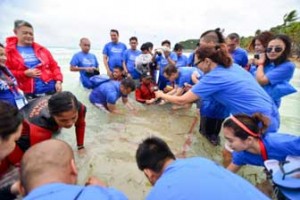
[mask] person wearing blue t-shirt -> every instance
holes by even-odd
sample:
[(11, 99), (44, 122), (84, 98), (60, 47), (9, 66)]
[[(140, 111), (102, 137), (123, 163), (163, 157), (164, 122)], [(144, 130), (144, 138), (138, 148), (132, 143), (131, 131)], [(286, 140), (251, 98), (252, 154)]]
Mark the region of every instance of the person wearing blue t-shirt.
[(75, 72), (79, 71), (80, 73), (80, 80), (82, 84), (85, 88), (91, 89), (92, 88), (92, 84), (89, 79), (93, 76), (99, 74), (99, 70), (98, 66), (99, 66), (97, 59), (95, 55), (91, 53), (89, 53), (91, 45), (91, 44), (88, 38), (82, 38), (81, 37), (79, 46), (80, 44), (81, 51), (75, 54), (70, 62), (70, 71), (74, 71)]
[(132, 110), (134, 109), (130, 103), (128, 101), (127, 95), (128, 95), (133, 91), (135, 90), (135, 85), (134, 81), (130, 78), (125, 78), (127, 79), (123, 79), (120, 83), (120, 81), (109, 80), (100, 84), (92, 90), (92, 91), (89, 97), (90, 102), (96, 106), (102, 109), (105, 109), (110, 112), (115, 113), (121, 113), (117, 109), (115, 103), (116, 105), (117, 100), (121, 97), (123, 102), (128, 108)]
[(127, 197), (121, 192), (113, 188), (107, 186), (100, 180), (94, 177), (90, 177), (85, 186), (76, 185), (78, 175), (78, 171), (74, 160), (74, 156), (72, 148), (68, 144), (61, 140), (50, 139), (37, 144), (29, 148), (24, 155), (21, 162), (21, 171), (20, 175), (21, 183), (21, 190), (24, 194), (24, 200), (50, 200), (54, 199), (75, 200), (89, 200), (93, 199), (110, 200), (127, 200)]
[(171, 44), (169, 40), (166, 40), (161, 43), (162, 47), (155, 50), (155, 60), (157, 63), (159, 71), (158, 86), (160, 90), (164, 90), (167, 85), (167, 80), (163, 75), (164, 69), (168, 64), (175, 65), (176, 67), (177, 57), (176, 53), (170, 51)]
[(300, 156), (300, 137), (287, 134), (266, 132), (266, 130), (270, 120), (258, 112), (250, 116), (242, 114), (232, 116), (224, 122), (223, 126), (223, 130), (224, 136), (227, 141), (228, 146), (232, 151), (232, 161), (227, 168), (231, 171), (236, 172), (244, 165), (249, 165), (264, 166), (264, 161), (270, 159), (274, 159), (280, 161), (285, 161), (287, 156)]
[(125, 51), (127, 48), (125, 44), (121, 42), (119, 42), (119, 34), (118, 30), (112, 29), (111, 29), (110, 33), (111, 41), (104, 46), (103, 51), (103, 62), (107, 71), (107, 75), (111, 77), (112, 75), (113, 68), (116, 66), (122, 66), (123, 64), (123, 55)]
[(184, 67), (188, 66), (188, 60), (187, 56), (183, 54), (183, 47), (184, 49), (183, 45), (182, 45), (178, 43), (176, 43), (174, 47), (174, 51), (177, 55), (177, 58), (176, 67)]
[(145, 175), (153, 186), (145, 199), (150, 200), (156, 200), (160, 199), (167, 200), (182, 199), (186, 200), (205, 199), (215, 199), (222, 200), (233, 199), (254, 200), (252, 199), (261, 200), (268, 199), (267, 197), (247, 181), (225, 169), (221, 166), (212, 161), (205, 158), (198, 157), (182, 159), (176, 159), (169, 147), (162, 139), (155, 137), (151, 137), (144, 140), (139, 146), (136, 153), (136, 159), (138, 167)]
[(266, 50), (266, 54), (264, 53), (260, 54), (260, 58), (256, 61), (258, 65), (256, 73), (256, 78), (259, 83), (264, 89), (272, 98), (278, 108), (280, 107), (281, 97), (292, 93), (297, 91), (289, 83), (294, 74), (295, 68), (295, 64), (287, 59), (291, 51), (291, 42), (289, 37), (285, 35), (277, 35), (272, 38), (268, 44)]
[(134, 80), (138, 80), (140, 79), (140, 75), (136, 69), (135, 62), (136, 58), (141, 54), (141, 51), (137, 49), (138, 41), (137, 37), (134, 37), (134, 36), (129, 39), (130, 46), (131, 48), (126, 50), (124, 53), (123, 58), (123, 67), (126, 73), (131, 76)]
[(254, 78), (246, 71), (237, 65), (232, 63), (232, 59), (228, 52), (225, 44), (217, 44), (209, 42), (209, 38), (205, 37), (200, 39), (200, 46), (196, 53), (199, 60), (198, 65), (204, 74), (197, 84), (192, 87), (193, 88), (181, 96), (173, 96), (165, 94), (161, 91), (156, 91), (156, 97), (164, 99), (172, 103), (180, 104), (184, 104), (195, 101), (200, 98), (204, 99), (211, 98), (225, 106), (228, 111), (233, 114), (244, 113), (250, 115), (257, 112), (260, 112), (270, 118), (271, 125), (270, 123), (269, 131), (277, 131), (279, 127), (279, 114), (276, 106), (273, 101), (266, 92), (262, 89)]
[(248, 54), (246, 50), (239, 47), (238, 48), (240, 40), (238, 33), (232, 33), (227, 36), (226, 41), (229, 53), (230, 53), (233, 59), (234, 63), (238, 64), (239, 65), (244, 68), (246, 68), (248, 64)]

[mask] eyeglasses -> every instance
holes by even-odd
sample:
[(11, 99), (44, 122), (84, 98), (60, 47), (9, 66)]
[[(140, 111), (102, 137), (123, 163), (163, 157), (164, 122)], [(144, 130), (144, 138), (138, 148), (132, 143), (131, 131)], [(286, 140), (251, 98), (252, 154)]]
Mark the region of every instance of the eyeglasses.
[(288, 175), (289, 175), (299, 171), (300, 173), (300, 168), (297, 168), (292, 170), (288, 172), (285, 172), (284, 167), (284, 165), (290, 162), (291, 161), (281, 161), (283, 162), (279, 162), (279, 167), (281, 171), (283, 174), (282, 180), (284, 180), (287, 174)]
[(284, 49), (281, 47), (268, 47), (266, 50), (267, 54), (268, 53), (272, 52), (273, 48), (275, 52), (278, 53), (282, 51)]

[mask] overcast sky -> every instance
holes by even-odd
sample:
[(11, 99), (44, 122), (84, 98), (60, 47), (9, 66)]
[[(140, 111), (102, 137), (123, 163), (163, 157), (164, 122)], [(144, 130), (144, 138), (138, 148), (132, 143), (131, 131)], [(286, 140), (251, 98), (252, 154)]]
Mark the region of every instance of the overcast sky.
[(140, 44), (147, 41), (151, 41), (158, 45), (163, 39), (169, 39), (173, 44), (180, 41), (192, 38), (199, 38), (200, 34), (206, 30), (218, 27), (224, 28), (226, 34), (236, 32), (244, 36), (253, 35), (257, 29), (265, 30), (271, 27), (282, 23), (283, 15), (296, 8), (300, 17), (300, 0), (209, 0), (205, 1), (193, 0), (150, 0), (146, 1), (140, 0), (51, 0), (0, 0), (0, 42), (4, 42), (6, 37), (12, 35), (13, 23), (15, 19), (23, 19), (29, 21), (34, 27), (36, 42), (48, 47), (54, 46), (77, 47), (79, 39), (84, 36), (90, 38), (94, 48), (102, 48), (105, 43), (110, 41), (109, 30), (113, 28), (119, 30), (120, 34), (120, 41), (128, 44), (128, 38), (134, 35), (138, 37)]

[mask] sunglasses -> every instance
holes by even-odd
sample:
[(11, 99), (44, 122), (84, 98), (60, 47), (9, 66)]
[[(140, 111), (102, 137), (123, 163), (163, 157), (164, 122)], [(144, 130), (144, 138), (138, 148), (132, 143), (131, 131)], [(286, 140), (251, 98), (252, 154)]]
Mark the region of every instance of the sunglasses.
[(282, 51), (284, 49), (281, 47), (268, 47), (266, 50), (267, 54), (268, 53), (272, 52), (273, 48), (275, 52), (278, 53)]
[(279, 163), (279, 167), (280, 169), (283, 174), (282, 180), (284, 180), (286, 176), (287, 175), (288, 175), (292, 174), (296, 172), (300, 172), (300, 168), (297, 168), (292, 170), (288, 172), (285, 172), (284, 165), (285, 164), (289, 163), (289, 161), (283, 161)]

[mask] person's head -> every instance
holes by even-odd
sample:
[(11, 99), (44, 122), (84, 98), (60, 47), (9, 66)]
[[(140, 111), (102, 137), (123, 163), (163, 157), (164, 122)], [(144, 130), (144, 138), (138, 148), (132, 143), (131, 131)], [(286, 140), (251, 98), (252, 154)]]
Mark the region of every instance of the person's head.
[(139, 145), (139, 146), (136, 152), (136, 161), (139, 169), (144, 172), (144, 173), (148, 179), (151, 184), (154, 185), (161, 175), (167, 162), (171, 160), (175, 160), (176, 159), (174, 155), (171, 151), (169, 147), (166, 143), (166, 142), (159, 138), (155, 137), (150, 137), (146, 139)]
[(88, 38), (81, 38), (80, 40), (80, 44), (79, 44), (82, 51), (82, 52), (87, 53), (89, 53), (91, 45), (91, 44)]
[(119, 34), (118, 30), (114, 29), (111, 29), (110, 32), (111, 41), (114, 43), (118, 43), (119, 39)]
[(33, 26), (28, 22), (23, 20), (16, 20), (14, 23), (14, 32), (18, 39), (18, 45), (21, 46), (30, 46), (33, 44), (34, 38)]
[(163, 74), (165, 78), (169, 80), (171, 82), (173, 82), (178, 78), (179, 74), (177, 67), (174, 65), (169, 64), (166, 68), (165, 66), (164, 72)]
[(137, 37), (134, 36), (130, 38), (129, 41), (130, 46), (132, 50), (136, 50), (137, 49), (138, 41)]
[(149, 53), (149, 48), (147, 44), (145, 42), (143, 45), (142, 43), (140, 50), (141, 50), (143, 54), (145, 54)]
[(264, 53), (266, 50), (268, 44), (271, 39), (272, 39), (273, 35), (272, 33), (268, 31), (265, 31), (261, 33), (253, 38), (249, 46), (249, 50), (259, 54), (260, 53)]
[(254, 145), (267, 129), (269, 123), (269, 119), (261, 114), (259, 113), (255, 113), (254, 115), (250, 116), (244, 114), (236, 115), (233, 116), (227, 119), (223, 124), (223, 130), (224, 136), (228, 143), (229, 147), (235, 151), (242, 151), (246, 150), (246, 151), (254, 146)]
[(177, 56), (181, 56), (183, 52), (184, 47), (182, 47), (184, 46), (179, 43), (176, 43), (174, 47), (174, 52), (176, 52)]
[(0, 43), (0, 66), (5, 66), (6, 61), (7, 59), (5, 51), (4, 45)]
[(15, 143), (19, 138), (21, 135), (22, 128), (23, 116), (16, 107), (13, 106), (6, 102), (2, 101), (0, 101), (0, 161), (3, 159), (14, 150), (16, 144)]
[(291, 42), (290, 38), (286, 35), (275, 35), (269, 42), (266, 50), (267, 54), (267, 58), (270, 62), (274, 62), (276, 66), (277, 65), (280, 64), (288, 60), (288, 58), (291, 52)]
[(226, 42), (228, 49), (229, 52), (233, 52), (239, 45), (240, 39), (239, 35), (236, 33), (233, 33), (229, 34), (226, 38)]
[(143, 73), (141, 76), (141, 80), (143, 84), (148, 85), (152, 82), (152, 77), (150, 73), (151, 72), (145, 72), (147, 73)]
[(145, 45), (149, 47), (148, 48), (149, 52), (152, 52), (154, 46), (152, 42), (146, 42)]
[(171, 46), (171, 42), (169, 40), (165, 40), (161, 42), (161, 46), (164, 46), (169, 48), (170, 50)]
[(67, 91), (63, 91), (55, 94), (51, 96), (51, 97), (48, 101), (48, 107), (50, 115), (52, 116), (59, 127), (67, 128), (71, 128), (76, 122), (78, 118), (78, 116), (79, 104), (77, 99), (72, 93)]
[(113, 79), (116, 80), (121, 80), (123, 78), (124, 72), (124, 68), (121, 66), (115, 66), (113, 70), (113, 74), (111, 75), (113, 75)]
[[(202, 38), (203, 40), (203, 38), (212, 43), (218, 44), (219, 43), (225, 43), (225, 40), (223, 35), (220, 29), (221, 28), (217, 28), (213, 30), (211, 30), (205, 31), (205, 32), (201, 34), (200, 39), (201, 40)], [(197, 45), (198, 48), (200, 44), (200, 41), (199, 42)]]
[(25, 194), (30, 193), (33, 189), (37, 188), (46, 184), (53, 183), (76, 184), (77, 180), (77, 169), (75, 164), (73, 151), (71, 147), (65, 142), (61, 140), (50, 139), (34, 145), (27, 150), (24, 155), (21, 162), (21, 171), (20, 175), (21, 185)]
[(129, 78), (126, 78), (121, 81), (120, 90), (123, 96), (124, 95), (128, 95), (133, 91), (135, 90), (135, 83), (133, 79)]

